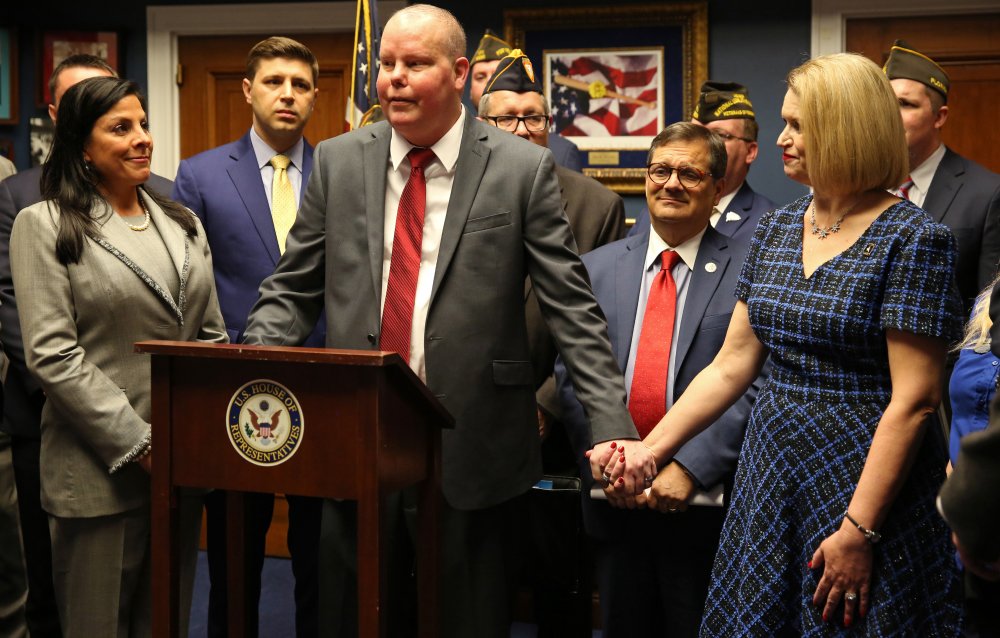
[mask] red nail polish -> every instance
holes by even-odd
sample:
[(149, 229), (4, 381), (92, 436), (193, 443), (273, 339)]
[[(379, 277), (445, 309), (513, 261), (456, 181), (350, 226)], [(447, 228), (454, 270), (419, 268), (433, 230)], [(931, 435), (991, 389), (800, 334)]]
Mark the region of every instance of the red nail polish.
[(827, 613), (824, 612), (822, 619), (824, 623), (828, 622), (828, 617)]
[(617, 448), (617, 444), (616, 442), (612, 442), (610, 445), (611, 449), (613, 449), (613, 450)]
[(812, 561), (808, 561), (810, 562), (807, 562), (807, 568), (812, 569)]
[(619, 485), (623, 485), (624, 483), (624, 479), (621, 477), (619, 477), (617, 482)]

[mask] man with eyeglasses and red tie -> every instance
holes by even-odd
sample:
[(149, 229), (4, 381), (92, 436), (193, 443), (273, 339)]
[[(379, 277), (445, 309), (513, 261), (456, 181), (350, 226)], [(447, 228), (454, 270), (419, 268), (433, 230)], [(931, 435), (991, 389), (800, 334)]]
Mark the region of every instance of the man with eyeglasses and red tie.
[[(713, 229), (709, 222), (726, 188), (727, 144), (709, 129), (686, 121), (671, 124), (654, 138), (649, 152), (645, 190), (650, 221), (641, 232), (583, 255), (596, 298), (608, 320), (608, 334), (628, 391), (628, 407), (641, 437), (651, 430), (700, 371), (711, 362), (722, 345), (736, 301), (734, 291), (748, 246)], [(610, 638), (618, 636), (697, 636), (724, 517), (720, 485), (731, 484), (751, 407), (768, 371), (767, 365), (745, 395), (704, 432), (686, 444), (655, 478), (649, 495), (624, 500), (607, 493), (608, 501), (594, 497), (607, 494), (599, 489), (583, 499), (586, 528), (595, 541), (604, 635)], [(575, 397), (560, 359), (556, 363), (559, 397), (589, 495), (592, 483), (591, 466), (584, 453), (591, 446), (584, 411)]]
[[(725, 189), (710, 222), (713, 228), (724, 235), (749, 242), (761, 216), (776, 206), (772, 200), (754, 190), (746, 180), (751, 166), (758, 154), (758, 126), (747, 88), (735, 82), (710, 81), (702, 84), (699, 99), (690, 122), (702, 125), (716, 132), (724, 140), (728, 158), (725, 177)], [(648, 226), (648, 217), (639, 216), (630, 234), (636, 234)]]

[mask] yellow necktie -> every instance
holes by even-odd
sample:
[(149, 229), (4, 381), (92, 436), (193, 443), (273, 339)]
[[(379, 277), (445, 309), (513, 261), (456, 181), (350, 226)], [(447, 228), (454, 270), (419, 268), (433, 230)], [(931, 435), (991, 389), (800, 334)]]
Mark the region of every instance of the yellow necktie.
[(271, 210), (279, 251), (283, 254), (285, 250), (286, 237), (295, 219), (297, 206), (292, 185), (289, 178), (287, 169), (291, 160), (286, 156), (279, 154), (271, 158), (270, 163), (274, 168), (274, 173), (272, 183), (272, 203)]

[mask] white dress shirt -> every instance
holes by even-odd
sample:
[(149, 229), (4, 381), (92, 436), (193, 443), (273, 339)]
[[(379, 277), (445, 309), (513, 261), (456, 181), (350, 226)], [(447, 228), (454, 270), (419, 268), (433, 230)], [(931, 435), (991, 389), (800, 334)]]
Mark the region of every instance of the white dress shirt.
[[(465, 110), (446, 134), (430, 147), (436, 156), (424, 170), (426, 186), (426, 200), (420, 260), (413, 313), (409, 365), (420, 378), (426, 382), (425, 355), (424, 351), (425, 327), (442, 234), (464, 130)], [(385, 196), (382, 276), (380, 314), (384, 311), (398, 207), (402, 193), (410, 174), (410, 166), (407, 155), (414, 146), (393, 129), (391, 137)]]
[[(935, 174), (945, 154), (945, 145), (941, 144), (922, 164), (915, 169), (911, 171), (909, 177), (913, 180), (913, 184), (908, 193), (910, 201), (922, 208)], [(895, 194), (901, 196), (897, 188)]]

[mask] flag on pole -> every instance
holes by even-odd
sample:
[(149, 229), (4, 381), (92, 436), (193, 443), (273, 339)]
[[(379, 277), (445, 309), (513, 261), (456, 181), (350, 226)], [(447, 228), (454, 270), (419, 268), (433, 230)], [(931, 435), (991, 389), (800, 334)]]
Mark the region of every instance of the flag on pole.
[(352, 74), (351, 90), (345, 112), (345, 131), (350, 131), (380, 118), (380, 110), (376, 89), (376, 81), (378, 69), (379, 31), (376, 0), (358, 0), (357, 4), (355, 38), (355, 63)]

